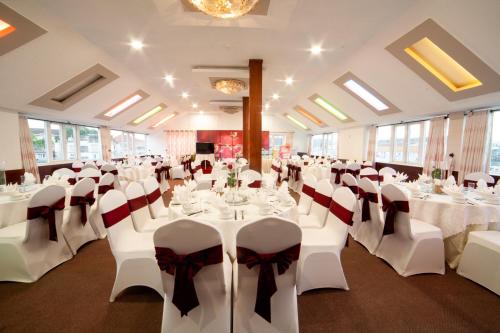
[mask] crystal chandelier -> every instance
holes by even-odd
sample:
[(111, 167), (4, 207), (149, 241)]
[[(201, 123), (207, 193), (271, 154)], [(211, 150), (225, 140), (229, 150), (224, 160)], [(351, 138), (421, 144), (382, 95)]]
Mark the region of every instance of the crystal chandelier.
[(241, 91), (246, 88), (246, 86), (245, 82), (240, 80), (234, 79), (222, 79), (215, 82), (215, 89), (225, 94), (231, 95), (239, 93)]
[(244, 15), (248, 13), (256, 4), (260, 0), (189, 0), (197, 9), (211, 16), (225, 19), (228, 18), (236, 18)]

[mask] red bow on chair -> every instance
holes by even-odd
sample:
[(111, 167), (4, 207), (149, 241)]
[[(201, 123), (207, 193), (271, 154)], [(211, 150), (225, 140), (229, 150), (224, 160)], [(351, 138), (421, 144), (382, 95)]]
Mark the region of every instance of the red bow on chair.
[(279, 276), (285, 273), (293, 261), (298, 260), (301, 245), (300, 243), (277, 253), (260, 254), (246, 248), (241, 247), (237, 247), (237, 262), (240, 264), (244, 264), (250, 269), (257, 265), (260, 266), (255, 307), (255, 313), (256, 313), (269, 322), (271, 322), (271, 298), (277, 290), (274, 272), (272, 264), (276, 263)]
[(55, 219), (55, 210), (63, 210), (65, 207), (65, 197), (60, 198), (60, 199), (50, 206), (29, 207), (27, 210), (27, 219), (30, 220), (37, 218), (43, 218), (48, 221), (49, 229), (49, 239), (52, 241), (58, 241), (56, 226)]
[(340, 184), (341, 174), (344, 174), (345, 172), (345, 170), (343, 169), (336, 169), (335, 184)]
[(149, 204), (150, 204), (154, 203), (157, 199), (161, 197), (161, 193), (159, 188), (158, 188), (152, 192), (151, 193), (146, 195), (147, 200)]
[(353, 212), (347, 209), (338, 203), (336, 201), (332, 200), (329, 208), (330, 212), (340, 219), (341, 221), (350, 226), (354, 225), (353, 224)]
[(313, 199), (313, 201), (317, 203), (326, 208), (329, 208), (331, 201), (332, 200), (330, 196), (325, 195), (319, 192), (315, 192)]
[(146, 196), (143, 195), (129, 200), (128, 199), (128, 203), (130, 211), (133, 212), (147, 206), (148, 204)]
[(104, 175), (108, 173), (110, 173), (114, 175), (118, 175), (118, 171), (117, 170), (113, 170), (105, 171), (101, 169), (101, 174)]
[(68, 180), (67, 180), (70, 185), (75, 185), (76, 183), (76, 178), (68, 178)]
[(369, 202), (378, 203), (378, 197), (377, 193), (370, 192), (366, 192), (360, 188), (359, 191), (359, 200), (363, 199), (362, 208), (362, 217), (361, 222), (365, 222), (372, 219), (371, 218), (369, 206)]
[(361, 174), (360, 179), (364, 178), (368, 178), (370, 180), (375, 181), (379, 181), (380, 178), (379, 177), (377, 174), (371, 174), (366, 175), (362, 175)]
[(342, 184), (342, 186), (347, 187), (351, 190), (353, 194), (357, 195), (359, 193), (359, 189), (358, 186), (354, 185), (349, 186), (346, 182), (343, 181)]
[(409, 205), (408, 201), (391, 201), (386, 197), (382, 194), (382, 209), (386, 214), (384, 226), (383, 235), (394, 234), (394, 228), (395, 218), (398, 212), (402, 212), (409, 213)]
[(166, 166), (162, 167), (162, 170), (165, 171), (165, 180), (169, 180), (170, 178), (170, 171), (171, 167), (169, 166)]
[(223, 252), (222, 245), (218, 245), (213, 247), (185, 255), (179, 255), (169, 248), (155, 247), (156, 257), (160, 270), (164, 271), (169, 274), (175, 276), (173, 297), (172, 302), (180, 311), (182, 316), (188, 315), (188, 312), (197, 307), (199, 303), (193, 279), (196, 274), (205, 266), (222, 263), (223, 259)]
[(80, 206), (81, 212), (81, 221), (83, 225), (85, 225), (87, 221), (87, 214), (86, 205), (92, 206), (94, 204), (95, 200), (94, 196), (94, 192), (93, 190), (84, 196), (72, 196), (70, 199), (70, 206)]
[(98, 194), (104, 194), (108, 192), (110, 190), (114, 189), (114, 184), (112, 183), (109, 185), (99, 185), (98, 188)]
[(162, 182), (161, 181), (161, 173), (163, 170), (163, 168), (161, 167), (159, 168), (155, 168), (156, 178), (158, 183)]
[(302, 194), (303, 193), (307, 195), (312, 198), (313, 198), (315, 193), (315, 189), (313, 187), (306, 185), (308, 184), (303, 184), (302, 190)]

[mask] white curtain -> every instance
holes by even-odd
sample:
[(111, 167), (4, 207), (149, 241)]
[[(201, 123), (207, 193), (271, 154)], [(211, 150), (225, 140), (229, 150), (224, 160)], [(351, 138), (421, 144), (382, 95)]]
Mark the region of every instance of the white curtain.
[(485, 168), (485, 161), (484, 154), (486, 143), (488, 125), (488, 121), (490, 113), (489, 111), (480, 111), (469, 113), (465, 119), (466, 122), (462, 144), (462, 150), (461, 159), (459, 167), (459, 183), (462, 183), (465, 176), (470, 173), (475, 172), (484, 172)]
[(19, 134), (21, 154), (22, 164), (25, 171), (33, 174), (39, 184), (40, 182), (40, 177), (32, 140), (31, 132), (29, 128), (27, 118), (24, 116), (19, 116), (19, 124), (20, 130)]
[(111, 138), (110, 131), (108, 127), (100, 127), (101, 144), (102, 148), (102, 154), (103, 160), (108, 162), (111, 161)]
[(375, 158), (376, 137), (376, 130), (377, 130), (376, 126), (372, 126), (369, 128), (369, 132), (368, 143), (366, 161), (369, 161), (374, 162)]
[(196, 148), (197, 132), (189, 130), (165, 130), (167, 155), (174, 156), (178, 161), (180, 156), (189, 154), (193, 154), (196, 152)]
[(423, 170), (423, 174), (430, 174), (434, 167), (444, 168), (443, 161), (444, 161), (445, 143), (445, 130), (446, 120), (442, 117), (438, 117), (440, 118), (435, 118), (430, 121), (430, 125), (429, 134), (424, 161)]

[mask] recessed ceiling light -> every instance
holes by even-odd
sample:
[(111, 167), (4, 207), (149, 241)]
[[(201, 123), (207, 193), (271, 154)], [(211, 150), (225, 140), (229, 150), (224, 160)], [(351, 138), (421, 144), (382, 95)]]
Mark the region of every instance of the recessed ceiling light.
[(269, 110), (270, 108), (270, 104), (269, 103), (265, 103), (264, 108), (265, 110)]
[(287, 77), (285, 80), (285, 84), (289, 86), (291, 86), (294, 82), (294, 81), (293, 77)]
[(193, 109), (197, 109), (198, 108), (198, 104), (196, 103), (192, 103), (192, 107)]
[(287, 114), (284, 115), (291, 121), (301, 128), (305, 130), (308, 130), (308, 127), (304, 124), (295, 118)]
[(170, 74), (166, 74), (164, 77), (164, 79), (172, 88), (174, 83), (175, 78), (174, 76)]
[(144, 97), (139, 94), (135, 94), (125, 100), (112, 108), (104, 114), (107, 117), (111, 118), (115, 116), (119, 113), (121, 112), (142, 100), (143, 98)]
[(345, 114), (340, 111), (327, 101), (318, 95), (313, 101), (318, 105), (333, 115), (340, 120), (343, 121), (347, 120), (348, 118)]
[(160, 104), (149, 111), (145, 113), (139, 117), (134, 120), (133, 120), (132, 124), (134, 125), (138, 125), (139, 124), (147, 119), (151, 118), (151, 117), (160, 112), (165, 108), (165, 105), (164, 104)]
[(4, 37), (9, 34), (16, 30), (16, 28), (8, 23), (2, 20), (0, 20), (0, 38)]
[(174, 114), (171, 114), (167, 116), (150, 127), (152, 128), (156, 128), (176, 116), (176, 113), (172, 113)]
[(279, 94), (275, 93), (272, 95), (272, 99), (274, 100), (278, 100), (280, 98)]
[(204, 112), (205, 111), (201, 110), (200, 109), (199, 114), (204, 114)]
[(187, 92), (182, 92), (182, 94), (181, 95), (183, 99), (185, 99), (189, 98), (189, 93)]
[(316, 45), (312, 46), (309, 50), (312, 55), (319, 55), (321, 54), (323, 50), (322, 46), (318, 44), (319, 45)]
[(140, 40), (136, 39), (132, 39), (129, 44), (130, 45), (132, 49), (137, 50), (142, 50), (144, 47), (144, 43)]
[(389, 107), (385, 104), (379, 99), (361, 85), (355, 81), (351, 79), (342, 84), (366, 102), (379, 111), (387, 110)]

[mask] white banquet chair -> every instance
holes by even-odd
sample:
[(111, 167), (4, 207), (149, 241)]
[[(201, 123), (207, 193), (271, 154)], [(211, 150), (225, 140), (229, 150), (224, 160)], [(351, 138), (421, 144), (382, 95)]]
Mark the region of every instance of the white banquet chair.
[(54, 176), (60, 177), (63, 176), (67, 176), (68, 178), (68, 183), (71, 185), (75, 185), (76, 181), (76, 173), (72, 170), (68, 168), (59, 168), (61, 169), (54, 170), (52, 174)]
[(116, 165), (110, 164), (105, 164), (101, 166), (100, 170), (102, 175), (105, 175), (106, 173), (110, 173), (114, 175), (114, 189), (124, 191), (122, 190), (126, 187), (127, 183), (126, 181), (120, 181), (117, 168)]
[(349, 231), (352, 237), (355, 238), (361, 221), (360, 214), (358, 199), (359, 191), (358, 183), (354, 175), (350, 173), (347, 173), (341, 176), (341, 182), (342, 186), (347, 188), (351, 190), (351, 192), (355, 195), (356, 199), (354, 211), (353, 223)]
[(333, 191), (333, 188), (328, 179), (324, 179), (317, 182), (313, 199), (309, 213), (306, 215), (299, 215), (299, 225), (303, 228), (322, 228), (325, 222), (330, 204)]
[(479, 172), (473, 172), (475, 173), (470, 173), (465, 176), (463, 181), (464, 187), (468, 187), (471, 186), (475, 188), (477, 187), (477, 183), (480, 179), (484, 180), (487, 184), (487, 186), (493, 186), (495, 185), (495, 181), (493, 177), (485, 173)]
[(379, 175), (376, 169), (375, 169), (371, 167), (367, 167), (360, 170), (360, 179), (366, 178), (374, 182), (378, 185), (379, 181)]
[[(296, 280), (297, 260), (299, 256), (302, 233), (297, 224), (291, 221), (275, 217), (269, 217), (247, 224), (240, 229), (236, 235), (237, 251), (237, 259), (233, 264), (233, 288), (234, 292), (233, 309), (233, 331), (241, 333), (250, 332), (254, 333), (279, 332), (295, 333), (299, 332), (297, 303)], [(277, 287), (275, 292), (266, 293), (266, 277), (272, 279), (273, 275)], [(262, 301), (256, 304), (258, 295)]]
[(74, 172), (77, 173), (81, 171), (84, 165), (85, 164), (80, 161), (77, 161), (73, 162), (71, 167)]
[(114, 174), (106, 174), (100, 178), (99, 183), (97, 187), (97, 197), (96, 204), (92, 205), (90, 212), (90, 221), (93, 228), (98, 238), (103, 239), (106, 237), (106, 230), (100, 213), (99, 212), (100, 202), (104, 194), (109, 190), (113, 189), (114, 183)]
[(147, 177), (143, 182), (143, 186), (149, 206), (150, 211), (152, 218), (157, 219), (163, 217), (169, 217), (169, 211), (167, 207), (165, 207), (158, 183), (154, 177)]
[[(65, 240), (61, 228), (65, 197), (65, 190), (62, 186), (50, 185), (34, 193), (28, 205), (27, 221), (11, 225), (0, 229), (0, 281), (35, 282), (47, 272), (62, 263), (72, 258), (72, 253)], [(49, 213), (45, 215), (42, 211), (50, 207)], [(53, 215), (53, 223), (50, 221)]]
[[(168, 189), (167, 182), (165, 182), (165, 171), (163, 167), (162, 163), (157, 163), (154, 167), (154, 175), (159, 185), (160, 191), (163, 195)], [(141, 180), (146, 178), (149, 176), (144, 176), (146, 177), (141, 177)], [(144, 166), (142, 166), (142, 168), (147, 168)]]
[(384, 177), (389, 176), (394, 177), (396, 174), (396, 170), (390, 167), (384, 167), (379, 170), (379, 180), (381, 183), (384, 182)]
[[(156, 256), (161, 272), (161, 279), (165, 296), (164, 299), (162, 321), (162, 332), (166, 333), (203, 332), (231, 332), (231, 298), (232, 266), (228, 255), (224, 253), (221, 234), (216, 228), (210, 225), (190, 220), (181, 219), (161, 227), (154, 233), (154, 244), (156, 251)], [(188, 277), (184, 273), (186, 268), (195, 270), (191, 285)], [(189, 297), (189, 290), (180, 288), (190, 285), (194, 288), (194, 297)], [(198, 271), (195, 264), (204, 266)], [(194, 262), (193, 266), (187, 265)]]
[(332, 186), (340, 186), (341, 182), (341, 175), (345, 173), (345, 171), (346, 165), (341, 163), (336, 163), (331, 165), (331, 169), (330, 180)]
[(116, 274), (114, 283), (109, 300), (113, 302), (119, 293), (129, 287), (134, 286), (144, 286), (149, 287), (155, 290), (164, 298), (164, 294), (160, 276), (160, 271), (156, 261), (152, 233), (140, 233), (135, 230), (133, 224), (125, 195), (121, 192), (117, 190), (110, 190), (100, 199), (100, 211), (106, 230), (110, 247), (116, 263)]
[(299, 295), (308, 290), (322, 288), (337, 288), (348, 290), (348, 285), (342, 268), (341, 259), (341, 252), (347, 241), (349, 225), (352, 225), (352, 220), (356, 199), (353, 193), (347, 188), (343, 187), (335, 190), (329, 210), (328, 217), (324, 227), (320, 229), (303, 229), (302, 247), (298, 267), (298, 276), (297, 287)]
[(500, 231), (488, 230), (490, 231), (473, 231), (468, 234), (468, 240), (464, 250), (457, 270), (457, 274), (469, 279), (487, 288), (500, 296)]
[(170, 189), (169, 181), (170, 177), (170, 169), (171, 171), (170, 161), (163, 161), (157, 163), (162, 165), (162, 176), (160, 184), (165, 190), (166, 191)]
[(305, 215), (309, 214), (315, 193), (315, 189), (317, 185), (317, 179), (312, 175), (304, 175), (303, 179), (304, 181), (297, 208), (299, 214)]
[(86, 169), (82, 169), (77, 175), (79, 181), (80, 180), (84, 178), (92, 178), (95, 182), (97, 185), (99, 182), (101, 177), (101, 173), (99, 170), (92, 168), (84, 168)]
[(212, 185), (212, 177), (210, 173), (206, 174), (202, 171), (204, 170), (200, 168), (193, 174), (194, 179), (197, 183), (196, 190), (207, 190), (211, 189)]
[(249, 182), (248, 186), (251, 188), (260, 188), (261, 186), (262, 181), (262, 177), (260, 173), (259, 172), (254, 170), (249, 169), (244, 171), (240, 173), (240, 179), (248, 178)]
[(378, 200), (379, 194), (378, 187), (375, 182), (371, 181), (367, 178), (362, 178), (358, 183), (360, 191), (361, 215), (361, 221), (356, 234), (355, 240), (361, 244), (372, 254), (374, 254), (383, 236), (383, 218), (381, 209)]
[[(395, 269), (397, 273), (403, 276), (407, 276), (424, 273), (434, 273), (445, 274), (444, 259), (444, 244), (441, 229), (435, 226), (415, 219), (411, 219), (410, 216), (408, 197), (405, 192), (393, 184), (389, 184), (382, 187), (381, 191), (384, 214), (384, 230), (382, 239), (376, 251), (376, 255), (387, 262)], [(393, 214), (395, 223), (391, 223), (389, 216)]]
[(84, 166), (83, 165), (82, 170), (89, 169), (93, 169), (98, 170), (98, 168), (95, 164), (87, 162), (86, 162)]
[(62, 232), (73, 254), (76, 255), (78, 249), (86, 243), (98, 239), (90, 222), (90, 206), (94, 204), (95, 202), (94, 196), (95, 184), (94, 180), (90, 178), (84, 178), (76, 183), (72, 190), (70, 201), (70, 208), (64, 211), (62, 227)]
[(159, 227), (169, 222), (167, 218), (157, 219), (153, 219), (151, 216), (149, 207), (147, 199), (145, 194), (144, 189), (139, 183), (135, 182), (131, 182), (125, 190), (125, 194), (127, 198), (132, 219), (135, 230), (139, 232), (153, 232)]

